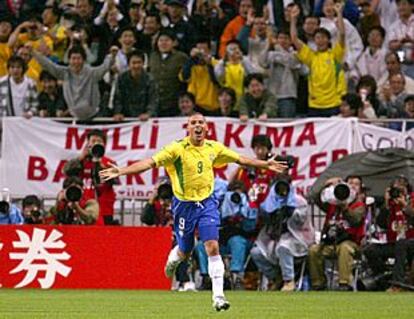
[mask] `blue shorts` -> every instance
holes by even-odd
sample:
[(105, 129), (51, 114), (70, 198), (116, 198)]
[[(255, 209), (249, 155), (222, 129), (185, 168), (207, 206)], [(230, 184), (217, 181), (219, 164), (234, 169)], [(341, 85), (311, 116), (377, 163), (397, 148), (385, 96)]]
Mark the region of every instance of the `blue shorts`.
[(210, 240), (218, 240), (219, 236), (218, 228), (220, 225), (220, 217), (218, 209), (218, 202), (210, 196), (201, 202), (181, 201), (174, 197), (172, 203), (172, 210), (174, 217), (174, 230), (179, 248), (182, 252), (187, 253), (191, 252), (194, 246), (194, 235), (196, 227), (198, 227), (200, 239), (204, 242)]

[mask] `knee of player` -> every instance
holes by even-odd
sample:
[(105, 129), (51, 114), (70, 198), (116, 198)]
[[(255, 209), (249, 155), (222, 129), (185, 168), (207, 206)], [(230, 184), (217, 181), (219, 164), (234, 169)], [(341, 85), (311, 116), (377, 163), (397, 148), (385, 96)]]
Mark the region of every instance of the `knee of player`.
[(214, 240), (209, 240), (205, 242), (204, 245), (208, 256), (212, 256), (219, 255), (219, 246), (218, 241)]

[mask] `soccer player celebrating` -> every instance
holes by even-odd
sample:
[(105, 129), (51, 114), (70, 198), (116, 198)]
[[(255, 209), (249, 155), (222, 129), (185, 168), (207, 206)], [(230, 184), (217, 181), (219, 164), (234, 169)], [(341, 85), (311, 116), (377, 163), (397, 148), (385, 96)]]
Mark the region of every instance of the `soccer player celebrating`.
[(220, 255), (218, 241), (219, 233), (218, 228), (220, 221), (217, 201), (212, 196), (214, 185), (214, 177), (213, 168), (234, 162), (242, 165), (268, 169), (277, 172), (283, 172), (287, 167), (284, 162), (278, 162), (272, 159), (266, 161), (244, 157), (229, 149), (222, 144), (205, 138), (208, 128), (203, 114), (197, 113), (189, 117), (187, 129), (189, 136), (165, 146), (162, 150), (150, 158), (135, 163), (127, 167), (120, 168), (114, 165), (110, 168), (101, 171), (100, 176), (105, 181), (123, 175), (140, 173), (155, 167), (164, 166), (171, 179), (174, 196), (172, 206), (174, 217), (174, 229), (178, 244), (169, 254), (165, 270), (166, 276), (172, 278), (179, 263), (190, 256), (194, 245), (194, 236), (195, 228), (198, 227), (199, 235), (204, 244), (209, 257), (208, 264), (208, 271), (212, 281), (213, 298), (213, 306), (217, 311), (226, 310), (231, 306), (224, 296), (223, 289), (224, 265)]

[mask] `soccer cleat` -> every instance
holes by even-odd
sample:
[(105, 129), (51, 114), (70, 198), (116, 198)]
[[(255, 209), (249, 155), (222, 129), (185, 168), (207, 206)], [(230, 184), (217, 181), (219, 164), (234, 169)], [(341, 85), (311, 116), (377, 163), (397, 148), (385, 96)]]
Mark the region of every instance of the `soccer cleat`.
[(224, 311), (229, 309), (230, 307), (230, 303), (223, 297), (225, 296), (217, 296), (219, 297), (215, 297), (213, 301), (213, 308), (218, 312), (223, 310)]

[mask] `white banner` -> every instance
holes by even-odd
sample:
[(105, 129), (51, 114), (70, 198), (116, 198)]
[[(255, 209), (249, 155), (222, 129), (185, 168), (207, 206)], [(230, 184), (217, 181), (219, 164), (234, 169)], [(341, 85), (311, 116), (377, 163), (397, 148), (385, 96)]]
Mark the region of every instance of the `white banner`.
[(404, 133), (394, 130), (370, 124), (355, 122), (354, 137), (354, 143), (353, 152), (357, 152), (370, 151), (385, 148), (395, 147), (403, 148), (410, 150), (414, 150), (414, 128)]
[[(55, 196), (60, 188), (64, 177), (62, 170), (65, 161), (78, 156), (86, 141), (87, 126), (61, 124), (47, 119), (34, 118), (28, 121), (22, 118), (5, 118), (3, 125), (3, 145), (0, 187), (9, 187), (13, 194), (20, 196), (30, 194), (45, 196)], [(209, 126), (209, 138), (217, 140), (243, 155), (254, 156), (249, 144), (255, 134), (265, 134), (269, 136), (274, 146), (274, 152), (296, 156), (297, 160), (295, 167), (291, 170), (291, 174), (300, 191), (307, 193), (308, 189), (329, 164), (351, 152), (353, 120), (339, 119), (307, 119), (286, 123), (267, 123), (251, 122), (244, 124), (237, 119), (221, 118), (207, 118)], [(105, 129), (108, 137), (106, 155), (116, 160), (119, 165), (123, 166), (134, 161), (149, 157), (173, 140), (183, 138), (186, 134), (185, 126), (187, 118), (162, 118), (143, 122), (98, 126), (92, 127)], [(158, 176), (165, 175), (163, 170), (154, 169), (137, 176), (123, 176), (117, 191), (119, 197), (148, 196)], [(226, 179), (236, 166), (232, 164), (226, 170), (217, 173)]]

